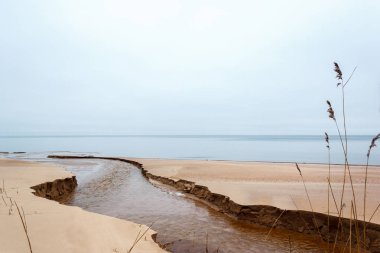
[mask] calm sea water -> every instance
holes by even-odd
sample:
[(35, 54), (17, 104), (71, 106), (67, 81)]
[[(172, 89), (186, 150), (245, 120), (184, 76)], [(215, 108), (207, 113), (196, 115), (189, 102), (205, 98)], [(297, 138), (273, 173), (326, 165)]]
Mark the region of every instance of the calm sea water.
[[(61, 151), (95, 153), (101, 155), (152, 158), (161, 158), (217, 160), (262, 161), (324, 163), (328, 162), (328, 153), (323, 136), (307, 135), (287, 136), (281, 135), (272, 136), (236, 135), (199, 135), (143, 136), (138, 136), (26, 136), (0, 137), (0, 151), (9, 152), (50, 152)], [(373, 136), (349, 136), (349, 162), (355, 164), (365, 164), (367, 151)], [(336, 163), (344, 163), (340, 140), (337, 136), (331, 136), (331, 162)], [(380, 165), (380, 148), (375, 147), (372, 152), (370, 163)]]

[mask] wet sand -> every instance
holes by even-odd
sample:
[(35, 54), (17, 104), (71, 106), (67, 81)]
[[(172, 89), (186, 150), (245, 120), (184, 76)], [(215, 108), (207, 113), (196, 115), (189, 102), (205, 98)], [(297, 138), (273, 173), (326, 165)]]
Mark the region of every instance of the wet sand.
[[(5, 159), (0, 159), (0, 178), (1, 182), (0, 217), (0, 252), (29, 252), (28, 241), (20, 218), (15, 205), (11, 206), (11, 200), (19, 206), (20, 210), (25, 212), (25, 216), (27, 229), (33, 251), (41, 253), (78, 252), (127, 252), (132, 245), (138, 233), (146, 230), (146, 226), (115, 218), (85, 211), (81, 208), (63, 205), (51, 200), (35, 196), (31, 187), (43, 183), (61, 179), (72, 178), (72, 174), (60, 168), (50, 165)], [(151, 253), (165, 252), (150, 238), (155, 231), (149, 230), (144, 238), (138, 242), (132, 252)], [(4, 179), (4, 187), (2, 182)]]
[[(213, 192), (227, 196), (236, 203), (243, 205), (267, 205), (289, 210), (301, 210), (312, 211), (310, 207), (301, 178), (296, 168), (295, 164), (289, 163), (238, 162), (230, 161), (212, 161), (178, 160), (150, 159), (127, 158), (141, 163), (148, 172), (154, 175), (176, 180), (188, 180), (207, 187)], [(301, 169), (314, 211), (326, 214), (328, 213), (327, 188), (327, 181), (329, 166), (324, 164), (299, 164)], [(369, 166), (368, 171), (367, 199), (366, 220), (373, 215), (371, 222), (380, 224), (380, 211), (373, 214), (380, 201), (379, 197), (380, 189), (380, 166)], [(365, 172), (365, 166), (350, 166), (356, 197), (359, 219), (363, 219), (364, 184)], [(331, 165), (331, 183), (338, 206), (340, 205), (343, 178), (344, 166), (340, 165)], [(346, 189), (343, 201), (348, 208), (344, 208), (344, 217), (350, 218), (350, 205), (352, 198), (352, 192), (347, 173), (346, 183)], [(337, 215), (336, 206), (330, 197), (330, 214)]]

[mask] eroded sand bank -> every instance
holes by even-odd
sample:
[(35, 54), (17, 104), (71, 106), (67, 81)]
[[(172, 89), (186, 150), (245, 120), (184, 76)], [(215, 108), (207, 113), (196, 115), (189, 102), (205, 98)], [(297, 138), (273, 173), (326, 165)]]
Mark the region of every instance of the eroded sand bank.
[[(294, 164), (288, 163), (237, 162), (229, 161), (205, 161), (183, 160), (139, 159), (132, 159), (142, 164), (147, 171), (151, 174), (177, 180), (181, 179), (191, 181), (209, 188), (211, 192), (217, 193), (227, 196), (236, 203), (243, 205), (268, 205), (289, 210), (311, 210), (301, 178)], [(328, 165), (318, 164), (299, 164), (301, 169), (314, 211), (322, 213), (328, 213), (327, 189)], [(367, 201), (366, 219), (370, 218), (380, 202), (380, 167), (372, 166), (368, 168)], [(363, 219), (363, 206), (365, 166), (350, 166), (356, 197), (359, 219)], [(339, 206), (341, 194), (344, 166), (338, 165), (331, 165), (331, 184)], [(345, 217), (350, 217), (350, 204), (353, 197), (347, 174), (347, 183), (343, 202), (348, 206), (344, 210)], [(380, 224), (380, 210), (374, 214), (371, 222)], [(330, 198), (330, 213), (336, 216), (336, 208), (334, 202)]]
[[(4, 159), (0, 159), (0, 188), (5, 189), (1, 191), (0, 208), (0, 252), (29, 252), (29, 247), (22, 223), (15, 205), (11, 206), (11, 201), (16, 202), (21, 211), (24, 209), (27, 228), (33, 251), (41, 253), (78, 252), (128, 252), (140, 231), (144, 232), (147, 227), (123, 220), (88, 212), (76, 207), (62, 205), (57, 202), (34, 196), (32, 186), (40, 185), (39, 190), (41, 194), (50, 191), (50, 197), (54, 199), (59, 195), (63, 197), (65, 189), (70, 188), (63, 180), (59, 184), (61, 190), (51, 191), (56, 185), (43, 183), (65, 179), (72, 184), (72, 174), (60, 168), (49, 165)], [(134, 248), (131, 252), (153, 252), (167, 252), (160, 248), (151, 237), (154, 232), (150, 229)]]
[[(371, 217), (371, 223), (363, 223), (363, 216), (364, 176), (365, 166), (351, 166), (351, 174), (357, 203), (358, 221), (350, 221), (350, 210), (356, 209), (352, 205), (352, 193), (350, 183), (347, 183), (343, 201), (345, 218), (338, 220), (337, 215), (341, 197), (344, 166), (331, 166), (331, 182), (337, 204), (335, 205), (331, 195), (330, 200), (330, 208), (328, 212), (327, 181), (329, 165), (306, 164), (301, 166), (302, 173), (306, 187), (312, 203), (310, 206), (302, 180), (294, 164), (217, 161), (194, 161), (172, 160), (142, 159), (133, 159), (139, 163), (144, 175), (151, 179), (173, 186), (210, 204), (220, 211), (245, 222), (263, 225), (269, 227), (274, 226), (308, 234), (314, 234), (326, 241), (338, 240), (344, 246), (350, 239), (353, 245), (357, 245), (357, 240), (351, 236), (353, 226), (358, 232), (361, 247), (367, 248), (372, 252), (380, 252), (380, 236), (379, 211), (374, 212), (379, 204), (380, 180), (379, 167), (369, 167), (369, 176), (367, 190), (367, 207), (366, 222)], [(365, 241), (363, 236), (364, 226), (366, 233)]]

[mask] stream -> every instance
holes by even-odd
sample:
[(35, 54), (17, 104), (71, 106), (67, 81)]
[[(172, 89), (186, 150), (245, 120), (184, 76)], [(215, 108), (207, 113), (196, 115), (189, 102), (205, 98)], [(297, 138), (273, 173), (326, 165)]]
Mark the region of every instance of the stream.
[(298, 233), (275, 229), (268, 235), (269, 229), (243, 223), (218, 212), (210, 208), (206, 205), (190, 198), (178, 191), (165, 185), (153, 184), (146, 179), (138, 168), (125, 162), (97, 159), (51, 159), (23, 154), (20, 154), (13, 158), (43, 162), (47, 162), (62, 167), (76, 175), (78, 186), (73, 197), (67, 204), (80, 207), (89, 211), (128, 220), (139, 224), (152, 225), (152, 229), (158, 232), (157, 241), (168, 250), (175, 253), (182, 253), (217, 252), (221, 253), (234, 252), (244, 253), (255, 252), (322, 252), (317, 239)]

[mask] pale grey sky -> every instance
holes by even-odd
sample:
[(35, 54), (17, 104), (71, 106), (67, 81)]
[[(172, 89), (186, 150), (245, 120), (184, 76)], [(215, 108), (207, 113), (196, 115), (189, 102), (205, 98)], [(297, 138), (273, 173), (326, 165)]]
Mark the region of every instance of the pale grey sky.
[(349, 134), (374, 134), (380, 131), (380, 0), (340, 1), (329, 0), (307, 1), (303, 0), (275, 1), (228, 1), (140, 0), (136, 1), (116, 0), (93, 1), (1, 0), (0, 8), (0, 135), (49, 134), (322, 134), (326, 130), (334, 134), (334, 125), (327, 117), (325, 100), (330, 99), (338, 113), (341, 103), (332, 63), (339, 62), (346, 77), (356, 65), (357, 70), (346, 90)]

